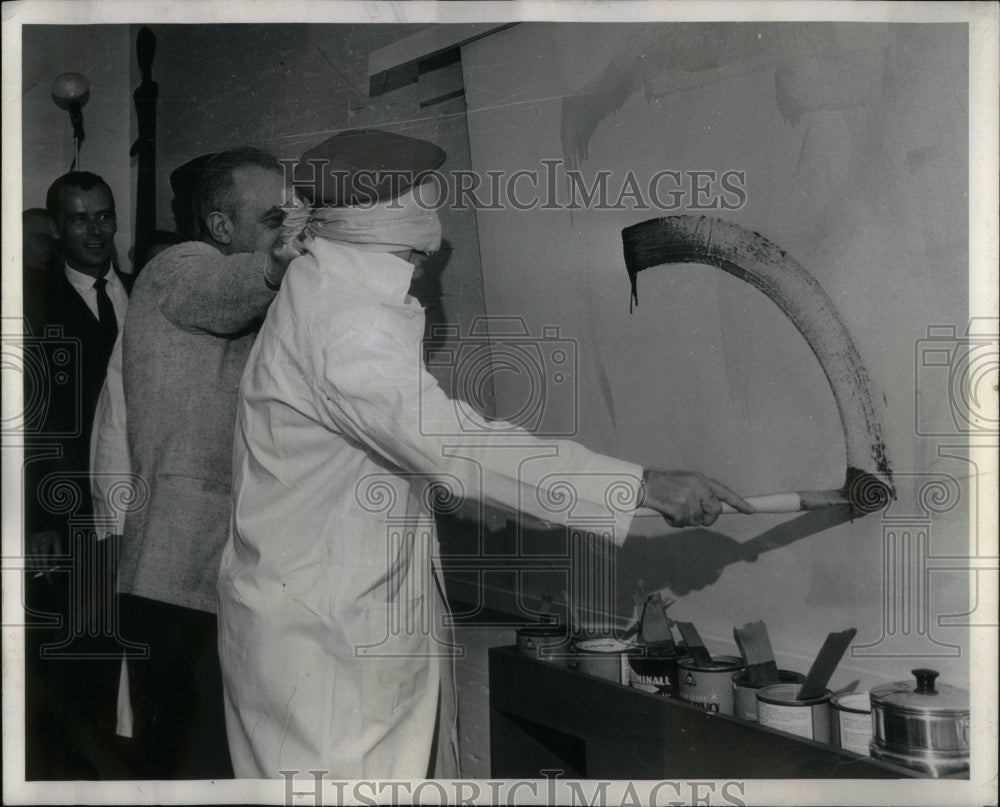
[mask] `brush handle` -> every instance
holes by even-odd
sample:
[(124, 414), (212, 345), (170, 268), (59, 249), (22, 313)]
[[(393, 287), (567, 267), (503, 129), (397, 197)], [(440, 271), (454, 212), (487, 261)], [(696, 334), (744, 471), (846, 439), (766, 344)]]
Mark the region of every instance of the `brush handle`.
[[(757, 496), (745, 497), (746, 501), (753, 506), (758, 513), (789, 513), (843, 506), (851, 506), (851, 502), (841, 490), (824, 490), (822, 491), (794, 491), (765, 494)], [(723, 502), (722, 507), (722, 513), (727, 514), (739, 513), (736, 509)]]
[[(745, 501), (754, 507), (757, 513), (792, 513), (838, 506), (850, 506), (850, 500), (839, 490), (827, 491), (795, 491), (774, 493), (744, 497)], [(726, 514), (734, 514), (740, 512), (723, 502), (721, 513)], [(637, 509), (636, 515), (645, 515), (657, 513), (657, 511), (644, 507)]]

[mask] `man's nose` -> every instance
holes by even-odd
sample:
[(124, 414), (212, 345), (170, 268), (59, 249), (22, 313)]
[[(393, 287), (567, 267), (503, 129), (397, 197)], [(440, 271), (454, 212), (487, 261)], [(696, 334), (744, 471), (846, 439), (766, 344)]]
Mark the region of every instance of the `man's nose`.
[(88, 235), (100, 235), (101, 229), (96, 217), (88, 216), (86, 220), (87, 230)]

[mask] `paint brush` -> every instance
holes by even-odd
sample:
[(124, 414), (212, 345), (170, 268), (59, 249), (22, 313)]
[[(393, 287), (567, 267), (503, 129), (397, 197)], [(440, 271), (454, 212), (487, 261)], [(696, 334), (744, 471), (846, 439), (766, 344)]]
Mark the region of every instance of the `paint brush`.
[(711, 667), (712, 663), (712, 659), (700, 636), (693, 623), (677, 621), (676, 624), (693, 659), (698, 666), (705, 667)]
[(779, 674), (765, 624), (761, 621), (744, 624), (741, 628), (733, 627), (733, 635), (747, 669), (747, 673), (751, 684), (757, 687), (780, 682)]
[(844, 631), (829, 633), (821, 649), (797, 695), (797, 700), (803, 701), (821, 697), (825, 693), (827, 685), (848, 646), (857, 632), (854, 627)]
[[(804, 491), (789, 491), (755, 495), (743, 496), (744, 500), (754, 508), (756, 514), (770, 513), (775, 514), (788, 514), (837, 507), (856, 508), (848, 492), (842, 489), (832, 489), (830, 490)], [(727, 503), (721, 502), (721, 514), (736, 514), (740, 512)], [(637, 508), (638, 514), (654, 514), (659, 512), (646, 507)]]

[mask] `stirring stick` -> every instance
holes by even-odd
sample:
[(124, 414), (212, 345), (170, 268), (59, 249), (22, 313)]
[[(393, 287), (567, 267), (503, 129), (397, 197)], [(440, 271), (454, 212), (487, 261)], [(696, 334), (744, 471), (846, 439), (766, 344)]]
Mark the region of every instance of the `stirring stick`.
[(712, 659), (700, 636), (693, 623), (677, 621), (676, 624), (694, 661), (700, 666), (709, 668), (712, 664)]
[(829, 633), (821, 649), (797, 695), (797, 700), (808, 700), (823, 696), (827, 686), (839, 662), (857, 631), (854, 627), (841, 632)]
[(762, 621), (747, 623), (740, 628), (734, 627), (733, 632), (734, 638), (746, 665), (750, 683), (756, 686), (761, 686), (780, 682), (780, 677), (765, 625)]

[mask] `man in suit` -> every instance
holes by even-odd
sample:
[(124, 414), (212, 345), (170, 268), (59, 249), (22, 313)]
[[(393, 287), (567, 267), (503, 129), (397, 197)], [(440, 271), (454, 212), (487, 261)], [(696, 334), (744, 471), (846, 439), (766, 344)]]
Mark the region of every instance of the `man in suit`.
[[(88, 172), (71, 172), (56, 179), (48, 190), (46, 204), (65, 263), (25, 289), (24, 312), (32, 340), (30, 349), (40, 353), (46, 373), (42, 387), (24, 392), (45, 401), (38, 427), (26, 446), (25, 505), (26, 554), (40, 571), (27, 579), (26, 603), (30, 612), (60, 616), (58, 628), (37, 626), (27, 632), (26, 655), (28, 724), (27, 771), (29, 778), (101, 778), (121, 772), (112, 749), (113, 730), (101, 716), (113, 700), (116, 677), (107, 635), (85, 636), (95, 617), (100, 589), (88, 584), (88, 569), (105, 568), (114, 560), (95, 541), (87, 520), (93, 512), (88, 479), (91, 423), (110, 354), (127, 309), (129, 278), (118, 273), (113, 265), (117, 225), (114, 196), (102, 177)], [(63, 572), (53, 575), (50, 570), (57, 567)]]
[(170, 247), (148, 263), (136, 281), (123, 338), (123, 376), (129, 457), (132, 472), (140, 477), (149, 492), (146, 506), (125, 516), (118, 584), (124, 638), (150, 646), (149, 659), (128, 661), (134, 718), (133, 737), (147, 766), (141, 776), (165, 779), (200, 779), (233, 777), (226, 742), (222, 687), (217, 648), (217, 578), (221, 553), (229, 532), (233, 440), (239, 380), (256, 333), (296, 248), (277, 244), (283, 218), (284, 182), (280, 164), (270, 155), (255, 149), (234, 149), (216, 154), (201, 170), (196, 206), (202, 239)]

